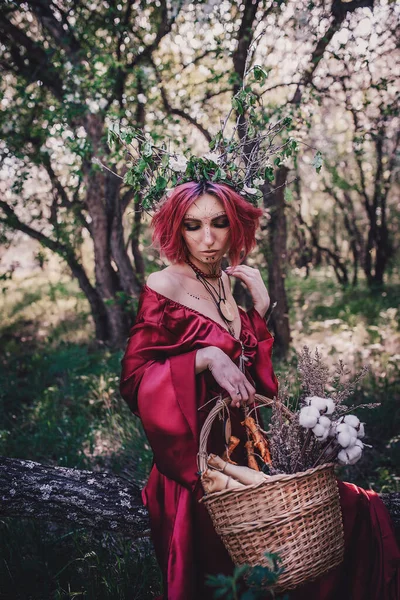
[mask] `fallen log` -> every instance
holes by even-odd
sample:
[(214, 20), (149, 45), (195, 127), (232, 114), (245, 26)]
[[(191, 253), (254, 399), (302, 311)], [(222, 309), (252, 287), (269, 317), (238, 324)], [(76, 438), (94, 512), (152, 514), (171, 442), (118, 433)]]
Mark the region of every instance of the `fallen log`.
[[(0, 457), (0, 516), (7, 517), (31, 518), (72, 524), (126, 535), (133, 539), (150, 536), (148, 513), (142, 503), (140, 489), (138, 485), (121, 477), (105, 472), (95, 472), (55, 466), (48, 466), (28, 460)], [(400, 540), (400, 492), (380, 495), (391, 516), (396, 532), (397, 539)]]
[(149, 536), (149, 523), (148, 514), (142, 502), (140, 488), (136, 484), (106, 472), (95, 472), (55, 466), (48, 466), (28, 460), (0, 457), (0, 515), (6, 517), (32, 518), (72, 524), (126, 535), (132, 538)]

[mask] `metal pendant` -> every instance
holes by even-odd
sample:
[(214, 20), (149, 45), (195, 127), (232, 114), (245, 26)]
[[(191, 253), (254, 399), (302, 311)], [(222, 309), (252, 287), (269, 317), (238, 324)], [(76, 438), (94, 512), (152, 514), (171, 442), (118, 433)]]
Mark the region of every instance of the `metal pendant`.
[(227, 300), (221, 300), (219, 303), (219, 309), (221, 313), (225, 320), (230, 322), (234, 320), (235, 316), (231, 305)]
[(226, 417), (225, 416), (224, 427), (224, 433), (225, 441), (226, 445), (229, 445), (232, 432), (231, 421), (230, 416)]

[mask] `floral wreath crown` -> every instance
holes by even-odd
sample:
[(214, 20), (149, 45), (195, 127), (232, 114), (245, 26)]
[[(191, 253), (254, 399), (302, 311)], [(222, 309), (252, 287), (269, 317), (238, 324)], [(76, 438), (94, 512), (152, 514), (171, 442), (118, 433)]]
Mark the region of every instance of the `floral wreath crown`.
[[(227, 184), (256, 207), (263, 195), (261, 187), (265, 184), (274, 180), (274, 167), (282, 164), (292, 155), (298, 151), (298, 142), (287, 133), (293, 128), (291, 116), (282, 117), (275, 123), (269, 123), (269, 117), (262, 109), (262, 95), (253, 92), (252, 83), (262, 87), (268, 75), (260, 66), (255, 65), (246, 73), (242, 87), (232, 100), (232, 104), (227, 116), (221, 122), (221, 128), (209, 143), (209, 152), (200, 157), (191, 154), (188, 149), (180, 153), (170, 150), (173, 141), (164, 139), (158, 145), (159, 134), (150, 134), (131, 126), (122, 127), (119, 121), (113, 121), (108, 129), (108, 144), (111, 151), (121, 146), (126, 150), (127, 170), (122, 178), (124, 183), (132, 187), (143, 211), (156, 210), (161, 200), (176, 186), (191, 181), (200, 183), (211, 182)], [(226, 126), (234, 110), (238, 117), (230, 135), (226, 136)], [(111, 171), (95, 157), (93, 162)], [(274, 142), (280, 133), (279, 143)], [(253, 82), (247, 83), (251, 74)]]

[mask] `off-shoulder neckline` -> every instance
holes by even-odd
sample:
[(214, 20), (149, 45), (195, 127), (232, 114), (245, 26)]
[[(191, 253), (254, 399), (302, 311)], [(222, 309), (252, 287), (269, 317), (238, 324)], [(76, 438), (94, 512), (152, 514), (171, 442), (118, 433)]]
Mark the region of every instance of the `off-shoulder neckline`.
[[(229, 331), (219, 323), (210, 317), (200, 312), (193, 308), (178, 302), (158, 292), (146, 284), (144, 284), (143, 288), (151, 292), (172, 304), (182, 308), (186, 309), (200, 317), (204, 318), (206, 320), (211, 322), (217, 326), (235, 340), (240, 341), (243, 331), (243, 323), (241, 318), (240, 320), (241, 326), (239, 334), (237, 338), (231, 335)], [(246, 312), (238, 305), (239, 315), (246, 314)]]

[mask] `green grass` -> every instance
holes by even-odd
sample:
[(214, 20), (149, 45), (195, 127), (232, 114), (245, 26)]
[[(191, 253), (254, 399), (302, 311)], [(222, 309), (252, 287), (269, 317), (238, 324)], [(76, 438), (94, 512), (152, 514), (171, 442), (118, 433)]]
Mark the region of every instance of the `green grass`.
[[(400, 284), (396, 283), (386, 285), (383, 289), (379, 288), (373, 289), (368, 288), (365, 282), (360, 283), (356, 288), (339, 288), (333, 278), (326, 278), (326, 272), (316, 273), (306, 279), (299, 278), (292, 275), (287, 279), (287, 290), (289, 295), (292, 318), (300, 314), (305, 325), (313, 321), (340, 320), (353, 328), (361, 321), (370, 326), (377, 326), (381, 322), (387, 320), (387, 310), (397, 308), (400, 295)], [(397, 315), (397, 324), (399, 324), (399, 315)]]
[(46, 599), (61, 600), (76, 598), (91, 600), (149, 600), (161, 590), (159, 572), (149, 543), (145, 541), (132, 543), (127, 539), (109, 534), (99, 534), (81, 529), (73, 530), (59, 525), (30, 521), (5, 519), (0, 524), (0, 533), (2, 540), (0, 547), (0, 599), (5, 600), (42, 600)]

